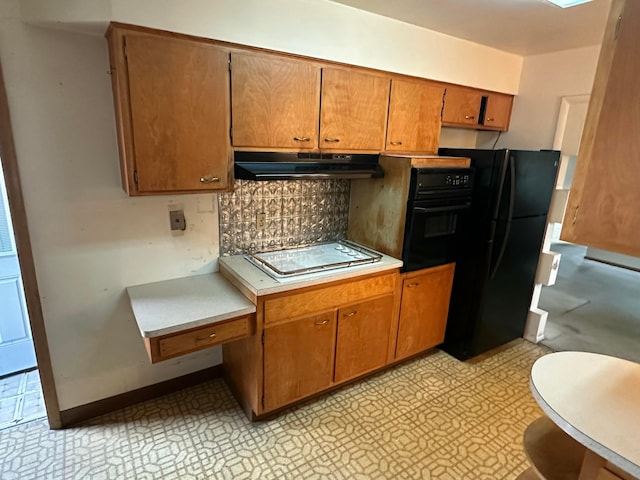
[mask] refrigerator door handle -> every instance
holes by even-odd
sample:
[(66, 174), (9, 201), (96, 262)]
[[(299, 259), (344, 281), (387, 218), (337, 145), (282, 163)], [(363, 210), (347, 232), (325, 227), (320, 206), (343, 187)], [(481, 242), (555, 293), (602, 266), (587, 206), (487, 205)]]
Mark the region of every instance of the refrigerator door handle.
[(510, 155), (508, 166), (510, 177), (509, 208), (508, 208), (507, 221), (503, 238), (499, 253), (490, 274), (490, 279), (493, 279), (502, 261), (508, 242), (513, 218), (513, 214), (515, 202), (515, 188), (516, 176), (514, 158)]

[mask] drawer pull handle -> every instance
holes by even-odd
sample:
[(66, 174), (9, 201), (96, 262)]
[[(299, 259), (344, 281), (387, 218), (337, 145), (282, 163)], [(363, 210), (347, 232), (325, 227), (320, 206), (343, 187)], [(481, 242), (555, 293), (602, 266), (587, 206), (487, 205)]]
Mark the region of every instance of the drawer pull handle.
[(469, 115), (465, 115), (465, 119), (475, 119), (475, 116)]
[(314, 324), (319, 326), (327, 324), (329, 321), (330, 320), (326, 319), (320, 322), (314, 322), (316, 323)]
[(491, 122), (495, 120), (495, 119), (496, 118), (490, 117), (486, 119), (488, 122)]
[(407, 288), (413, 288), (417, 286), (419, 286), (419, 282), (415, 282), (417, 283), (412, 283), (407, 285)]
[(220, 182), (220, 177), (210, 176), (204, 176), (200, 178), (200, 182), (205, 184), (212, 183)]
[(402, 145), (402, 142), (400, 141), (391, 141), (390, 144), (393, 145)]
[(354, 311), (347, 314), (344, 314), (344, 317), (351, 317), (355, 315), (356, 315), (357, 311)]
[(336, 138), (325, 138), (324, 140), (325, 142), (336, 143), (340, 141), (340, 139)]
[(200, 337), (196, 338), (196, 342), (206, 342), (211, 340), (215, 338), (216, 336), (216, 332), (212, 333), (206, 337)]
[(298, 142), (306, 142), (310, 141), (310, 137), (294, 137), (294, 140)]

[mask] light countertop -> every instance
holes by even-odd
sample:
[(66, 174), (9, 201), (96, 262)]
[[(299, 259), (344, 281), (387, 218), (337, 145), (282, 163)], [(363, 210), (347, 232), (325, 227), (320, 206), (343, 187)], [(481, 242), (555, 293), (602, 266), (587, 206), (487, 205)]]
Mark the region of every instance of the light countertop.
[(254, 313), (256, 309), (255, 305), (218, 273), (212, 273), (128, 287), (127, 289), (132, 309), (142, 336), (151, 338), (229, 319), (243, 315)]
[(239, 288), (245, 289), (255, 296), (267, 295), (305, 287), (312, 286), (374, 273), (382, 272), (400, 268), (404, 262), (383, 254), (380, 261), (338, 269), (323, 271), (277, 280), (265, 273), (253, 264), (243, 255), (234, 256), (224, 257), (219, 258), (220, 273), (232, 283)]
[(640, 479), (640, 364), (604, 355), (582, 352), (557, 352), (542, 357), (534, 363), (531, 374), (531, 389), (534, 397), (547, 416), (569, 435), (589, 449), (633, 476)]

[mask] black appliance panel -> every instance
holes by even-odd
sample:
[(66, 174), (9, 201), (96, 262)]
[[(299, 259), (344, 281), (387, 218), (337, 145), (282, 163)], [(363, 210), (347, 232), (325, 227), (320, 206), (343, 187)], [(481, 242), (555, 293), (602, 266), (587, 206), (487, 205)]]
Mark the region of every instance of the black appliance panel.
[(507, 160), (504, 183), (500, 204), (496, 218), (503, 219), (527, 217), (547, 214), (549, 206), (549, 201), (555, 187), (555, 182), (560, 153), (556, 151), (544, 151), (540, 152), (526, 151), (507, 151)]
[(411, 271), (453, 262), (457, 260), (460, 230), (468, 221), (468, 213), (471, 202), (471, 190), (473, 183), (473, 169), (413, 168), (411, 174), (411, 181), (403, 248), (404, 270)]
[(539, 253), (546, 222), (545, 216), (514, 219), (509, 228), (506, 221), (497, 221), (495, 245), (505, 243), (504, 253), (497, 263), (490, 264), (489, 278), (485, 286), (473, 336), (468, 347), (468, 353), (472, 356), (489, 350), (522, 336), (524, 331), (534, 286)]

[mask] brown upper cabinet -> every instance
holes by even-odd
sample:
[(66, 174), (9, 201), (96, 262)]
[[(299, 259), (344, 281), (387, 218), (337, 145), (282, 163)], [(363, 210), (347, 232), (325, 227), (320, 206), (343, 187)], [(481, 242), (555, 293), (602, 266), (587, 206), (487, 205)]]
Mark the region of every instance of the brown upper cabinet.
[(340, 68), (322, 68), (322, 98), (320, 122), (320, 149), (346, 152), (351, 150), (378, 152), (383, 150), (384, 146), (390, 83), (389, 77), (373, 74), (363, 73), (354, 69)]
[(443, 125), (448, 126), (471, 128), (482, 130), (493, 130), (504, 131), (508, 129), (513, 100), (513, 96), (494, 92), (487, 92), (469, 88), (450, 85), (446, 89), (442, 119)]
[(438, 150), (441, 125), (441, 114), (443, 103), (444, 87), (429, 83), (425, 81), (414, 81), (404, 80), (393, 78), (391, 85), (386, 143), (386, 152), (415, 152), (434, 153)]
[(274, 55), (233, 52), (231, 57), (232, 109), (232, 142), (235, 147), (314, 149), (318, 147), (318, 119), (320, 108), (320, 67), (313, 63), (294, 59), (285, 59)]
[(123, 186), (128, 195), (144, 195), (174, 192), (192, 192), (226, 190), (230, 187), (231, 153), (229, 141), (229, 101), (228, 50), (219, 46), (187, 38), (180, 38), (112, 25), (107, 34), (109, 47)]
[(486, 108), (482, 122), (484, 127), (504, 131), (508, 130), (513, 102), (513, 96), (499, 93), (489, 93), (486, 97)]
[(561, 239), (571, 242), (640, 257), (640, 189), (637, 184), (640, 171), (640, 136), (638, 132), (640, 125), (640, 89), (637, 84), (640, 73), (640, 56), (637, 52), (637, 37), (640, 30), (640, 2), (633, 0), (613, 0), (598, 64), (574, 176), (562, 230)]

